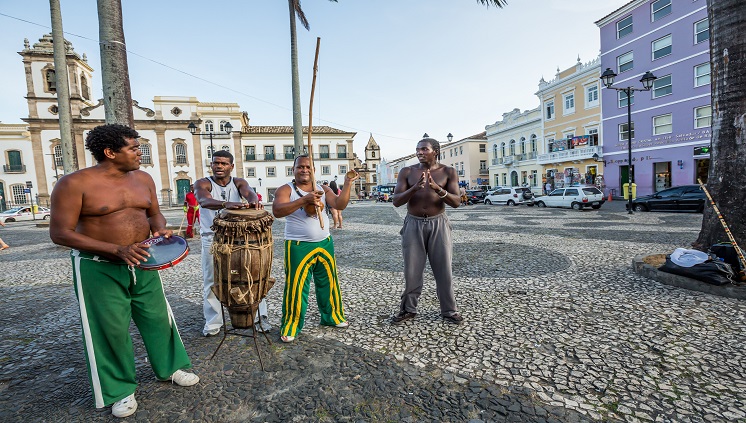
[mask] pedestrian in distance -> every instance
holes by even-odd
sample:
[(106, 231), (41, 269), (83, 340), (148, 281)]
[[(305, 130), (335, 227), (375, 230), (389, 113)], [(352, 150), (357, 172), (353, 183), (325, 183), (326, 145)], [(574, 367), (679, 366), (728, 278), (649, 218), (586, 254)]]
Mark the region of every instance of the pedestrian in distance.
[[(212, 175), (195, 182), (195, 194), (201, 208), (200, 217), (201, 253), (201, 261), (203, 277), (203, 314), (206, 321), (202, 331), (204, 336), (214, 336), (218, 334), (224, 323), (222, 305), (212, 290), (214, 283), (214, 259), (211, 250), (214, 236), (214, 232), (211, 227), (218, 210), (227, 209), (262, 208), (261, 204), (256, 193), (245, 179), (230, 176), (234, 168), (234, 156), (228, 151), (220, 150), (213, 153), (211, 165)], [(255, 321), (260, 322), (254, 326), (258, 332), (269, 332), (272, 327), (268, 320), (268, 309), (265, 297), (259, 304)]]
[(199, 221), (199, 204), (194, 193), (194, 185), (190, 185), (189, 190), (186, 194), (184, 203), (183, 208), (186, 215), (187, 225), (185, 237), (188, 238), (192, 238), (194, 235), (194, 223)]
[[(325, 212), (317, 213), (316, 209), (326, 204), (335, 209), (344, 210), (349, 202), (352, 182), (360, 177), (357, 173), (351, 178), (345, 175), (345, 185), (338, 196), (328, 186), (311, 184), (313, 171), (311, 160), (308, 156), (302, 155), (295, 159), (293, 168), (294, 178), (291, 182), (278, 188), (272, 210), (276, 218), (286, 218), (284, 250), (285, 286), (283, 293), (283, 305), (281, 335), (281, 340), (286, 343), (293, 342), (304, 326), (311, 280), (314, 284), (321, 325), (339, 328), (349, 327), (344, 311), (334, 249), (334, 245), (329, 229), (329, 219)], [(323, 227), (318, 220), (322, 219)]]
[[(343, 219), (341, 210), (338, 210), (332, 207), (330, 209), (333, 221), (333, 227), (342, 229), (342, 223)], [(337, 185), (336, 181), (332, 181), (329, 183), (329, 187), (334, 194), (338, 196), (341, 194), (341, 189)]]
[(54, 243), (71, 248), (73, 283), (79, 307), (89, 379), (96, 407), (101, 408), (113, 404), (111, 411), (115, 417), (125, 417), (134, 413), (138, 407), (134, 394), (137, 387), (134, 351), (129, 331), (130, 321), (134, 321), (140, 333), (156, 378), (183, 386), (192, 386), (199, 382), (199, 376), (183, 371), (191, 366), (157, 271), (143, 270), (137, 267), (149, 257), (148, 246), (141, 242), (152, 236), (170, 237), (173, 231), (166, 229), (166, 220), (160, 210), (155, 184), (148, 173), (139, 170), (141, 154), (137, 131), (123, 125), (109, 124), (96, 127), (86, 137), (85, 145), (96, 160), (97, 164), (62, 177), (56, 185), (51, 197), (50, 237)]
[(394, 191), (393, 206), (398, 207), (407, 204), (407, 213), (401, 230), (404, 265), (405, 288), (402, 294), (398, 313), (392, 317), (391, 324), (399, 324), (416, 316), (418, 300), (422, 290), (425, 264), (425, 259), (429, 260), (435, 278), (437, 295), (440, 303), (440, 314), (447, 323), (460, 324), (463, 320), (457, 309), (452, 284), (452, 233), (451, 224), (445, 213), (445, 205), (458, 209), (461, 203), (456, 170), (452, 167), (439, 163), (440, 145), (436, 139), (424, 138), (416, 145), (416, 155), (419, 163), (405, 168), (399, 173), (396, 187)]
[[(10, 248), (2, 239), (1, 237), (0, 240), (0, 250), (5, 250), (9, 248)], [(5, 227), (5, 224), (2, 222), (0, 222), (1, 227)], [(0, 195), (0, 199), (2, 198)]]

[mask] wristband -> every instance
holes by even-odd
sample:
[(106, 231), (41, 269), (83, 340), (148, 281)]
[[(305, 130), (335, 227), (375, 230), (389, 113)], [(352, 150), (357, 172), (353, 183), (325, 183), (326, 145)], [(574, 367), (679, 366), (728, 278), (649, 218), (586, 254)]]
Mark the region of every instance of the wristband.
[(438, 194), (439, 198), (445, 198), (448, 194), (448, 192), (444, 190), (443, 191), (441, 187), (441, 191), (445, 193), (442, 195)]

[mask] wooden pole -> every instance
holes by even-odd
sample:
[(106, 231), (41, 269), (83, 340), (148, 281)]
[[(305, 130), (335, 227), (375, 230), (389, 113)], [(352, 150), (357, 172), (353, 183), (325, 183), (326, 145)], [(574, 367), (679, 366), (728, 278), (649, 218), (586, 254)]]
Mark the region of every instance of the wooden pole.
[[(313, 172), (311, 174), (311, 183), (314, 191), (316, 190), (315, 169), (313, 162), (312, 135), (312, 123), (313, 103), (317, 73), (318, 67), (317, 67), (320, 43), (320, 37), (317, 37), (315, 56), (313, 70), (312, 89), (311, 87), (309, 113), (308, 137), (307, 141), (310, 161)], [(316, 212), (321, 228), (324, 229), (321, 207), (316, 206)]]

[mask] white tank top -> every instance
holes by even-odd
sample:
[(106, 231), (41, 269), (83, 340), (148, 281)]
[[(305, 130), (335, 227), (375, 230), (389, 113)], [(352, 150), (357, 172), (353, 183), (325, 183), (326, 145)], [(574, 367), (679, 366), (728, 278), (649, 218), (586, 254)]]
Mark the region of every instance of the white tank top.
[[(286, 240), (313, 242), (318, 242), (323, 240), (330, 236), (329, 225), (329, 220), (325, 209), (320, 214), (324, 224), (324, 229), (321, 229), (317, 215), (310, 218), (302, 207), (295, 211), (286, 217), (285, 231), (284, 236)], [(298, 188), (294, 187), (293, 182), (287, 184), (291, 190), (290, 201), (294, 201), (309, 193)], [(321, 199), (322, 204), (326, 204), (324, 194)], [(317, 189), (323, 191), (322, 187), (317, 184)]]
[[(225, 187), (221, 186), (215, 182), (211, 176), (207, 178), (211, 183), (211, 194), (212, 198), (222, 201), (231, 202), (242, 202), (241, 197), (232, 177), (229, 182)], [(209, 235), (213, 235), (213, 231), (210, 227), (212, 226), (214, 218), (218, 211), (205, 208), (200, 208), (200, 233), (202, 236)]]

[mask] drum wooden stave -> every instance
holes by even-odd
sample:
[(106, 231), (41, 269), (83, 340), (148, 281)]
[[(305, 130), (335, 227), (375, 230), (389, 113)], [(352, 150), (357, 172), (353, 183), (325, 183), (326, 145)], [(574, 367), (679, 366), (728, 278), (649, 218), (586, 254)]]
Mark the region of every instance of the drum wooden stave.
[(228, 309), (233, 327), (240, 328), (251, 328), (254, 322), (254, 316), (260, 302), (275, 283), (275, 279), (270, 276), (273, 256), (273, 242), (271, 229), (274, 218), (268, 211), (260, 209), (222, 209), (217, 214), (213, 222), (214, 237), (211, 249), (214, 263), (214, 284), (212, 289), (216, 296)]

